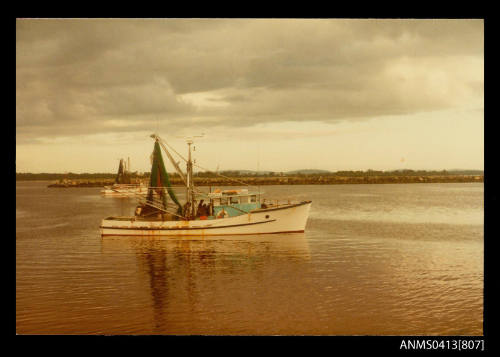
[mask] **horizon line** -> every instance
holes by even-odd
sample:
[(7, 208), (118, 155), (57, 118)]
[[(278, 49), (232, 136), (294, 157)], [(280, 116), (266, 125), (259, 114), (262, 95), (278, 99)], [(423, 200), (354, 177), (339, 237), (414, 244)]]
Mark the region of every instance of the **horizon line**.
[[(271, 173), (294, 173), (302, 171), (315, 171), (327, 173), (348, 172), (368, 172), (372, 171), (379, 172), (410, 171), (416, 171), (439, 172), (445, 171), (449, 172), (456, 171), (480, 171), (484, 172), (484, 168), (482, 169), (464, 169), (460, 168), (446, 169), (420, 169), (401, 168), (397, 169), (387, 169), (383, 170), (373, 169), (345, 169), (333, 171), (334, 170), (318, 169), (300, 169), (284, 171), (260, 170), (236, 169), (231, 169), (221, 170), (217, 172), (234, 172)], [(75, 172), (71, 171), (59, 172), (40, 172), (16, 171), (16, 175), (19, 174), (111, 174), (115, 176), (116, 172)], [(137, 170), (135, 171), (131, 171), (131, 173), (145, 173), (151, 171), (141, 171)], [(211, 170), (209, 171), (194, 171), (199, 173), (208, 172), (216, 172)], [(166, 171), (169, 173), (175, 174), (174, 170), (170, 172)]]

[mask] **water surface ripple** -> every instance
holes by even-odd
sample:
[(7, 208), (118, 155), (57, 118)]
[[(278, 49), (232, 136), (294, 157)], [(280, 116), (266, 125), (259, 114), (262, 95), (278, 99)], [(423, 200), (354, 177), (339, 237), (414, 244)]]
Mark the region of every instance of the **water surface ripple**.
[(288, 197), (298, 200), (311, 199), (313, 203), (306, 233), (251, 236), (178, 239), (174, 238), (99, 237), (99, 221), (106, 216), (132, 214), (135, 202), (131, 199), (100, 197), (98, 188), (49, 189), (46, 182), (16, 182), (16, 332), (20, 334), (79, 334), (340, 335), (482, 335), (483, 329), (483, 183), (293, 186), (265, 186), (266, 195), (276, 199)]

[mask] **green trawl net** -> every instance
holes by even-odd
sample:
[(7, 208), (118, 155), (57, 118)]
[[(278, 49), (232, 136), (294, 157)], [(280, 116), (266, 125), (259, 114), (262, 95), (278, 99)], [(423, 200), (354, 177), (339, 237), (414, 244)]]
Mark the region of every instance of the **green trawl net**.
[[(150, 181), (150, 187), (166, 187), (168, 193), (171, 198), (179, 208), (182, 211), (182, 207), (175, 195), (172, 188), (167, 171), (166, 171), (163, 160), (159, 143), (156, 140), (155, 142), (153, 154), (153, 158)], [(155, 190), (162, 198), (163, 204), (166, 209), (166, 199), (163, 189)], [(151, 188), (148, 193), (147, 201), (152, 201), (153, 197), (153, 191)]]

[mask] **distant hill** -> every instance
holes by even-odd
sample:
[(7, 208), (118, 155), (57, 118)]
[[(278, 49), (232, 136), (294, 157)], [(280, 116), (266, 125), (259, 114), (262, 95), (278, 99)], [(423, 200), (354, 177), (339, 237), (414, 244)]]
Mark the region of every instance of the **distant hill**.
[(331, 172), (327, 170), (313, 169), (300, 169), (302, 170), (298, 170), (290, 171), (286, 172), (286, 174), (302, 174), (306, 175), (311, 174), (326, 174), (331, 173)]
[(240, 175), (258, 175), (269, 174), (273, 172), (271, 171), (263, 171), (245, 170), (236, 170), (238, 171)]
[(449, 173), (460, 175), (484, 175), (484, 170), (476, 170), (458, 169), (451, 169), (453, 170), (448, 170)]
[(281, 172), (285, 175), (304, 174), (304, 175), (315, 174), (327, 174), (332, 172), (327, 170), (311, 169), (302, 169), (300, 170), (296, 170), (284, 172), (276, 171), (265, 171), (243, 170), (228, 170), (219, 172), (222, 174), (226, 174), (237, 173), (242, 176), (249, 175), (249, 176), (262, 175), (267, 175), (272, 174), (279, 175)]
[(272, 171), (263, 171), (245, 170), (223, 170), (217, 172), (223, 175), (229, 175), (236, 174), (242, 176), (248, 175), (249, 176), (261, 175), (265, 175), (273, 173)]

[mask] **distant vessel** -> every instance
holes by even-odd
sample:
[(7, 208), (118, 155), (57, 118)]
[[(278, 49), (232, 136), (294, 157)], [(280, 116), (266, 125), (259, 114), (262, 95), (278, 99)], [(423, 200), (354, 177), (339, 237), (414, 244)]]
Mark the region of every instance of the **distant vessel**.
[(104, 186), (104, 190), (101, 190), (101, 194), (108, 196), (126, 197), (139, 195), (143, 195), (147, 194), (147, 187), (140, 182), (132, 182), (130, 175), (130, 159), (128, 159), (128, 163), (127, 165), (124, 159), (120, 159), (119, 169), (116, 177), (115, 182), (112, 186)]
[[(155, 140), (152, 163), (150, 182), (145, 199), (141, 200), (135, 211), (135, 217), (108, 217), (102, 220), (100, 227), (102, 236), (117, 235), (130, 235), (153, 236), (162, 235), (185, 236), (239, 235), (275, 233), (304, 232), (311, 204), (311, 200), (293, 203), (266, 203), (261, 200), (261, 192), (250, 192), (246, 189), (234, 190), (218, 190), (208, 193), (203, 193), (195, 189), (193, 182), (193, 163), (191, 159), (191, 149), (192, 139), (187, 140), (189, 158), (185, 159), (176, 152), (187, 164), (187, 169), (185, 175), (179, 167), (165, 146), (165, 142), (158, 135), (154, 134), (150, 136)], [(160, 144), (186, 186), (186, 204), (181, 205), (174, 193), (163, 161)]]

